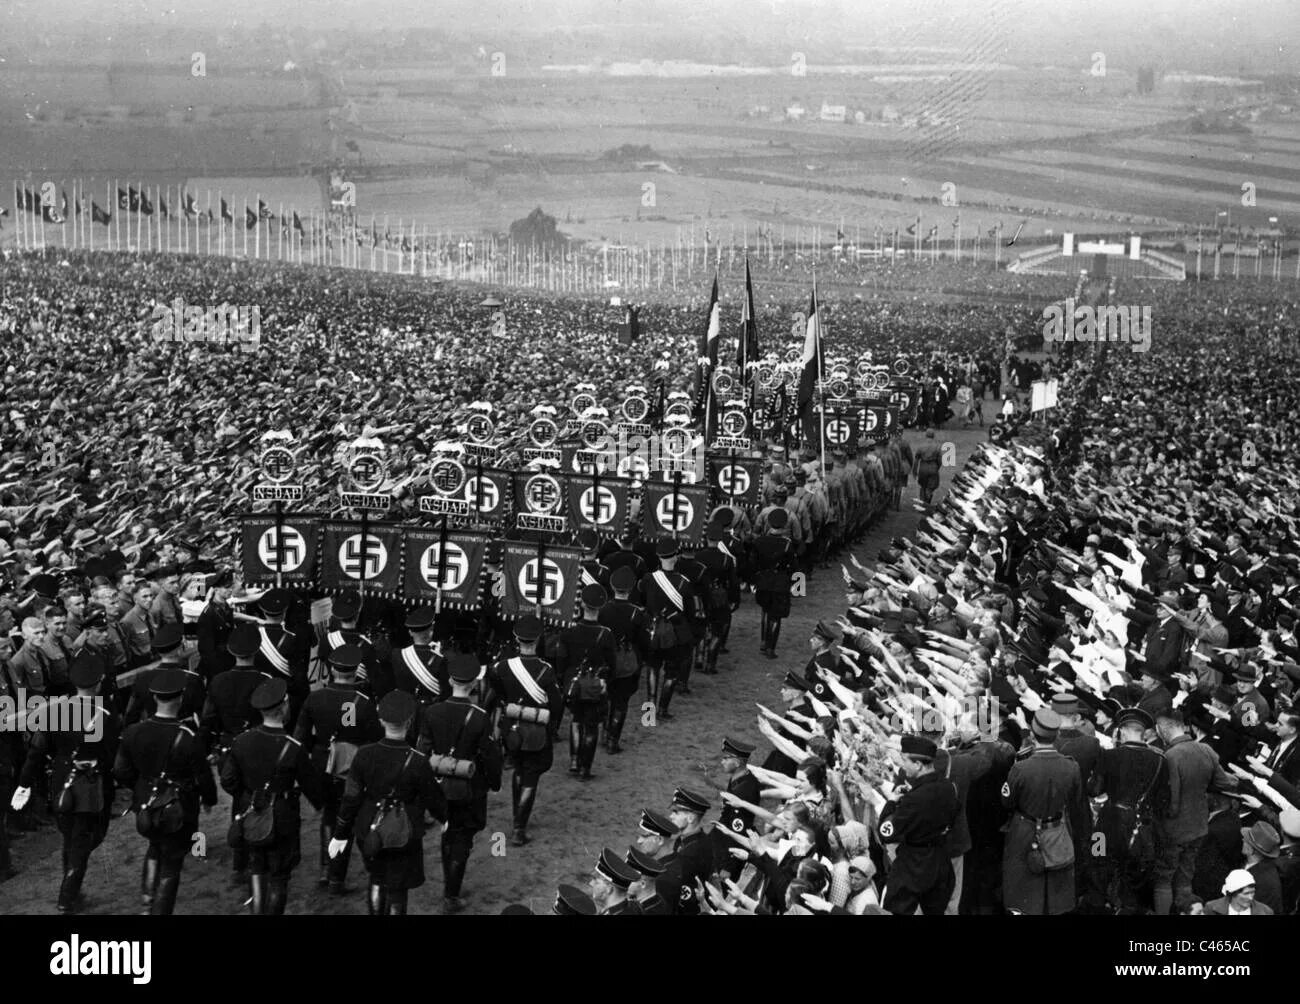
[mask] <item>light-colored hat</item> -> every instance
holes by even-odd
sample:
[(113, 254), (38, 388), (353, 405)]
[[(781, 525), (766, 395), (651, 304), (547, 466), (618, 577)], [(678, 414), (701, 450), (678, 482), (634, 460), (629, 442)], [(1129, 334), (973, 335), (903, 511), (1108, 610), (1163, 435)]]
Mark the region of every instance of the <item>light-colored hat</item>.
[(1256, 881), (1253, 875), (1245, 869), (1235, 869), (1229, 873), (1222, 887), (1223, 895), (1231, 896), (1244, 889), (1255, 885)]

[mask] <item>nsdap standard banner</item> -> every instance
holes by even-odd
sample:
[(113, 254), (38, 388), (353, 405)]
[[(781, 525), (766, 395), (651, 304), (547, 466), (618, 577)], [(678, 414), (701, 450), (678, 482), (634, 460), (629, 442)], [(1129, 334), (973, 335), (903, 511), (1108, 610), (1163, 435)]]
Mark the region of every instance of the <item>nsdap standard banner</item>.
[(359, 587), (363, 581), (366, 589), (395, 595), (401, 586), (400, 570), (403, 531), (401, 527), (369, 524), (363, 538), (358, 522), (326, 522), (321, 527), (323, 552), (321, 559), (320, 586), (327, 590)]
[(244, 581), (251, 585), (275, 584), (277, 570), (286, 584), (299, 584), (312, 582), (316, 571), (316, 554), (318, 538), (318, 522), (314, 519), (286, 515), (281, 518), (281, 532), (277, 539), (275, 517), (270, 515), (250, 515), (241, 518), (241, 560)]
[(467, 609), (477, 609), (480, 600), (479, 585), (481, 571), (489, 537), (485, 534), (450, 530), (444, 535), (437, 530), (407, 529), (404, 540), (404, 582), (406, 599), (410, 602), (436, 602), (440, 587), (442, 604)]
[(537, 544), (507, 542), (503, 544), (502, 567), (503, 580), (502, 609), (504, 616), (512, 618), (535, 612), (542, 618), (567, 625), (573, 620), (580, 582), (580, 564), (582, 552), (575, 548), (546, 545), (539, 560)]

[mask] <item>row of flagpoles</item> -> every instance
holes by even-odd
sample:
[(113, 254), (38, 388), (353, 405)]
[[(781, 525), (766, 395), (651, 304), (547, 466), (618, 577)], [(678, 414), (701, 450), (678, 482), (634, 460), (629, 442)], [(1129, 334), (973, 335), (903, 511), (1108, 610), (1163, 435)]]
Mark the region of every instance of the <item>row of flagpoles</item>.
[[(201, 201), (181, 186), (151, 186), (105, 182), (103, 189), (75, 181), (59, 190), (49, 181), (36, 190), (15, 182), (11, 207), (16, 247), (25, 250), (56, 245), (73, 249), (212, 254), (479, 281), (558, 292), (647, 291), (690, 285), (697, 273), (732, 271), (751, 256), (773, 268), (793, 253), (796, 260), (861, 263), (864, 258), (952, 259), (977, 264), (983, 259), (1000, 268), (1005, 244), (1002, 221), (986, 229), (981, 222), (968, 239), (959, 214), (951, 221), (951, 244), (944, 244), (939, 223), (924, 228), (920, 214), (906, 227), (875, 227), (865, 244), (860, 226), (851, 241), (842, 224), (834, 230), (835, 243), (828, 245), (820, 227), (757, 226), (752, 236), (747, 222), (725, 240), (710, 227), (678, 227), (672, 242), (576, 248), (571, 243), (538, 245), (429, 231), (427, 227), (372, 215), (368, 225), (354, 214), (315, 211), (303, 214), (280, 203), (274, 211), (261, 197), (207, 191)], [(1281, 279), (1281, 244), (1273, 242), (1272, 278)], [(1219, 279), (1223, 244), (1215, 245), (1213, 278)], [(1233, 277), (1240, 276), (1240, 241), (1233, 248)], [(1203, 250), (1198, 231), (1196, 276), (1201, 279)], [(1262, 275), (1263, 244), (1255, 256), (1255, 277)], [(1300, 281), (1300, 254), (1295, 275)]]

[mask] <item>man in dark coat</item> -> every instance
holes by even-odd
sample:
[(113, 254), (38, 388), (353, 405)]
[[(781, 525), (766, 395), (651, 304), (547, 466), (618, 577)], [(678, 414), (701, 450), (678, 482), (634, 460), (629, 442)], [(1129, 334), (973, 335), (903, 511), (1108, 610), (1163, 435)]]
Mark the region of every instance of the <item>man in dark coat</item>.
[(910, 786), (897, 802), (885, 807), (879, 829), (881, 842), (898, 844), (897, 854), (890, 872), (883, 907), (892, 914), (911, 915), (919, 907), (926, 916), (943, 915), (952, 896), (956, 880), (948, 849), (948, 836), (961, 810), (957, 788), (953, 782), (935, 771), (934, 762), (937, 750), (933, 741), (920, 736), (905, 735), (901, 738), (902, 770)]
[(1005, 908), (1018, 914), (1053, 915), (1068, 912), (1076, 906), (1075, 868), (1073, 863), (1038, 873), (1030, 864), (1030, 853), (1037, 842), (1041, 847), (1042, 831), (1065, 825), (1071, 835), (1090, 829), (1090, 819), (1077, 764), (1054, 747), (1060, 725), (1060, 717), (1048, 707), (1036, 712), (1031, 724), (1034, 746), (1019, 756), (1002, 788), (1003, 803), (1012, 812), (1005, 843), (1003, 863), (1003, 893)]

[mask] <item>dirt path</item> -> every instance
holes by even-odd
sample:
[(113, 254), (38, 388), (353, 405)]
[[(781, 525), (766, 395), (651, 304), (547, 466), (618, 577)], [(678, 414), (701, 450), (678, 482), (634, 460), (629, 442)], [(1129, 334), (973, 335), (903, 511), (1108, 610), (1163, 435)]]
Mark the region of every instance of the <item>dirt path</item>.
[[(808, 638), (819, 617), (836, 618), (845, 609), (844, 588), (837, 562), (814, 572), (806, 598), (794, 600), (792, 614), (783, 625), (776, 661), (758, 653), (758, 610), (749, 596), (735, 616), (727, 654), (720, 659), (718, 676), (692, 676), (692, 695), (674, 698), (672, 720), (649, 728), (629, 713), (622, 755), (597, 754), (591, 783), (581, 782), (567, 775), (567, 746), (557, 748), (555, 767), (543, 778), (529, 830), (532, 841), (524, 849), (507, 846), (510, 819), (509, 780), (489, 801), (489, 827), (477, 837), (465, 884), (466, 913), (496, 913), (509, 903), (520, 902), (547, 913), (558, 883), (586, 886), (595, 857), (604, 845), (623, 853), (631, 843), (642, 806), (665, 809), (678, 782), (715, 792), (703, 775), (706, 769), (716, 774), (719, 746), (725, 734), (761, 743), (755, 724), (755, 701), (773, 706), (783, 674), (806, 663)], [(200, 820), (207, 838), (207, 858), (186, 861), (176, 909), (177, 914), (239, 914), (246, 892), (229, 884), (229, 856), (225, 836), (229, 818), (229, 797), (222, 793), (218, 807)], [(129, 819), (115, 820), (103, 845), (93, 854), (84, 887), (88, 914), (129, 914), (137, 911), (139, 874), (144, 846)], [(51, 828), (15, 841), (14, 861), (21, 874), (0, 887), (0, 914), (52, 913), (60, 875), (58, 836)], [(288, 914), (364, 914), (360, 857), (354, 855), (348, 882), (358, 891), (334, 898), (315, 887), (318, 816), (307, 807), (302, 838), (304, 860), (291, 882)], [(910, 533), (919, 517), (910, 504), (917, 495), (914, 481), (905, 492), (901, 511), (885, 514), (854, 553), (868, 567), (892, 537)], [(411, 913), (441, 913), (441, 870), (436, 832), (425, 839), (427, 884), (411, 894)], [(937, 439), (957, 446), (957, 467), (943, 470), (940, 496), (985, 433), (954, 428), (936, 432)], [(914, 446), (922, 436), (912, 431), (907, 435)], [(993, 415), (993, 402), (986, 401), (986, 414)]]

